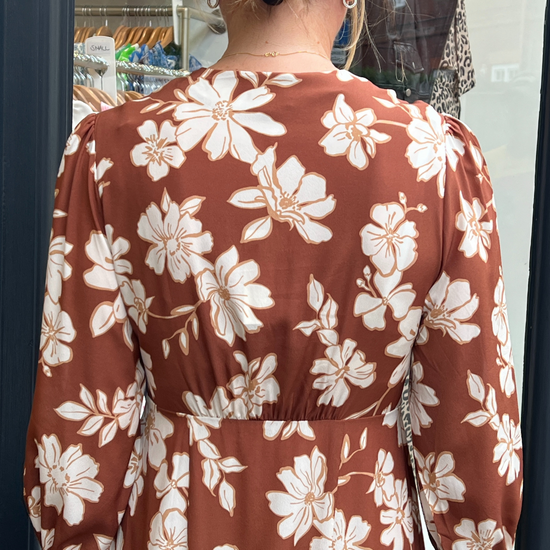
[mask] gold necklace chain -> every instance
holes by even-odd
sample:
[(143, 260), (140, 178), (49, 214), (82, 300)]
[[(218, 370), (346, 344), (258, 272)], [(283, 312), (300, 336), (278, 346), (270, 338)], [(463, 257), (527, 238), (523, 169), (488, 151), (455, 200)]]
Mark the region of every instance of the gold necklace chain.
[(263, 54), (255, 54), (247, 52), (239, 52), (222, 56), (220, 60), (230, 56), (239, 55), (248, 55), (260, 57), (274, 57), (290, 55), (302, 53), (308, 53), (321, 56), (326, 59), (330, 60), (330, 58), (326, 56), (316, 52), (306, 51), (301, 51), (286, 53), (282, 53), (275, 51), (267, 52)]

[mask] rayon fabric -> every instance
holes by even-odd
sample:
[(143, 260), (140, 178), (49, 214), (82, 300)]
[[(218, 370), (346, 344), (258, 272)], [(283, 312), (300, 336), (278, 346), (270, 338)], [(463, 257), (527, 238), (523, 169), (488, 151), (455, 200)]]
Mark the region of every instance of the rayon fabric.
[[(419, 515), (423, 514), (437, 547), (446, 550), (511, 550), (521, 506), (522, 454), (517, 400), (492, 185), (477, 138), (463, 123), (421, 102), (410, 104), (345, 70), (295, 74), (202, 69), (171, 82), (154, 95), (84, 119), (69, 139), (59, 171), (48, 265), (37, 383), (27, 445), (24, 498), (43, 548), (57, 550), (300, 550), (423, 549)], [(401, 415), (403, 385), (408, 374), (413, 457), (408, 451)]]

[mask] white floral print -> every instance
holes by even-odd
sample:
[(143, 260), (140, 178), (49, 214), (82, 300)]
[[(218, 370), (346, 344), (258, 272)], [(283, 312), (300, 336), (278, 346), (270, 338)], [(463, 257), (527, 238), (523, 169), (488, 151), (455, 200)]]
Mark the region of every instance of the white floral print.
[(321, 121), (330, 131), (321, 139), (319, 143), (328, 155), (335, 156), (346, 155), (351, 165), (361, 170), (367, 168), (369, 161), (369, 157), (374, 158), (376, 153), (376, 145), (390, 141), (391, 136), (377, 131), (371, 127), (376, 123), (376, 116), (373, 109), (365, 108), (355, 112), (346, 102), (344, 94), (338, 94), (332, 110), (326, 113)]
[(105, 225), (106, 234), (104, 235), (100, 232), (92, 232), (85, 248), (86, 256), (94, 263), (94, 267), (88, 270), (84, 274), (84, 279), (89, 287), (97, 289), (114, 290), (118, 289), (118, 284), (116, 275), (123, 276), (126, 274), (131, 274), (133, 269), (130, 262), (122, 258), (130, 249), (130, 243), (127, 239), (120, 237), (114, 240), (114, 229), (112, 225)]
[(306, 440), (315, 440), (315, 434), (308, 421), (292, 421), (288, 422), (282, 421), (263, 421), (263, 427), (264, 437), (268, 440), (276, 440), (281, 434), (281, 441), (289, 438), (296, 433)]
[(62, 292), (62, 282), (68, 279), (72, 274), (72, 267), (66, 260), (66, 256), (72, 251), (73, 245), (67, 242), (64, 236), (59, 236), (54, 238), (52, 233), (49, 249), (47, 269), (46, 284), (47, 291), (51, 299), (54, 303), (58, 303)]
[(499, 442), (494, 449), (494, 456), (493, 461), (496, 462), (500, 461), (498, 472), (501, 477), (507, 473), (506, 480), (507, 485), (512, 484), (519, 475), (520, 465), (520, 458), (516, 452), (522, 448), (522, 443), (521, 430), (520, 426), (515, 424), (508, 414), (503, 414), (501, 423), (498, 428), (497, 435)]
[(135, 440), (134, 445), (124, 480), (123, 485), (126, 489), (131, 487), (131, 492), (129, 502), (130, 515), (134, 516), (138, 498), (142, 495), (144, 488), (144, 474), (146, 474), (147, 464), (145, 457), (146, 450), (144, 447), (144, 438), (140, 437)]
[(314, 381), (313, 385), (314, 389), (324, 390), (318, 399), (318, 405), (324, 404), (338, 407), (344, 404), (350, 393), (349, 383), (362, 388), (370, 386), (374, 381), (376, 364), (366, 361), (365, 355), (361, 350), (356, 350), (357, 342), (347, 338), (342, 345), (329, 346), (325, 351), (325, 359), (316, 359), (310, 373), (323, 375)]
[(427, 107), (426, 112), (426, 118), (414, 118), (407, 128), (407, 132), (412, 141), (407, 147), (406, 154), (412, 167), (418, 170), (417, 180), (427, 182), (437, 175), (437, 187), (439, 196), (443, 199), (445, 192), (445, 183), (446, 161), (454, 171), (458, 163), (459, 155), (463, 155), (465, 151), (464, 143), (448, 131), (447, 125), (443, 120), (442, 116), (431, 107)]
[(152, 244), (148, 251), (145, 262), (158, 276), (164, 272), (166, 266), (173, 280), (183, 284), (191, 274), (195, 275), (208, 267), (210, 263), (201, 256), (212, 251), (213, 239), (210, 232), (203, 232), (201, 222), (191, 216), (199, 210), (203, 197), (192, 197), (179, 205), (171, 200), (165, 189), (162, 202), (162, 208), (165, 214), (164, 220), (161, 211), (155, 203), (150, 204), (138, 222), (138, 235), (144, 240)]
[(493, 221), (481, 221), (487, 212), (484, 207), (478, 199), (474, 198), (471, 204), (465, 199), (460, 191), (461, 212), (458, 213), (456, 219), (456, 228), (465, 233), (459, 245), (459, 250), (463, 252), (466, 258), (471, 258), (478, 254), (483, 261), (487, 263), (488, 257), (488, 250), (491, 246), (490, 235), (493, 229)]
[(462, 539), (453, 542), (452, 550), (492, 550), (503, 538), (502, 530), (497, 528), (497, 522), (490, 519), (480, 522), (476, 528), (474, 521), (464, 518), (459, 524), (454, 527), (455, 533)]
[(498, 338), (499, 342), (504, 345), (508, 343), (510, 334), (508, 320), (507, 308), (504, 283), (502, 276), (500, 276), (494, 291), (494, 297), (495, 307), (492, 313), (492, 326), (494, 335)]
[(369, 223), (361, 230), (362, 248), (364, 254), (369, 257), (373, 263), (383, 276), (393, 275), (396, 270), (403, 271), (411, 267), (417, 257), (417, 244), (415, 239), (418, 235), (415, 223), (406, 219), (403, 206), (399, 203), (375, 204), (371, 210), (371, 217), (378, 225)]
[(407, 480), (395, 480), (394, 490), (390, 498), (384, 498), (384, 505), (389, 509), (380, 511), (380, 522), (385, 525), (390, 525), (383, 532), (380, 539), (383, 545), (390, 546), (393, 542), (393, 550), (405, 550), (405, 537), (411, 545), (414, 539), (413, 520), (411, 512), (411, 504), (408, 497)]
[(166, 448), (165, 439), (171, 436), (174, 432), (174, 426), (172, 422), (158, 410), (156, 404), (149, 400), (148, 403), (146, 426), (144, 434), (147, 441), (147, 454), (149, 463), (157, 470), (166, 456)]
[(431, 426), (432, 420), (425, 410), (424, 406), (437, 406), (440, 402), (433, 389), (426, 385), (421, 383), (424, 376), (424, 370), (421, 362), (414, 362), (411, 368), (411, 389), (409, 405), (410, 405), (411, 426), (413, 434), (417, 435), (421, 435), (421, 428), (427, 428)]
[(394, 467), (394, 461), (390, 451), (389, 453), (382, 449), (379, 450), (375, 468), (374, 477), (367, 493), (370, 493), (374, 491), (374, 501), (378, 507), (384, 503), (384, 499), (389, 499), (393, 493), (394, 489), (394, 475), (392, 474)]
[(277, 475), (278, 479), (282, 482), (288, 492), (270, 491), (266, 494), (270, 508), (275, 514), (284, 517), (278, 524), (278, 534), (284, 539), (294, 535), (294, 545), (309, 531), (315, 520), (322, 522), (328, 519), (333, 513), (334, 500), (332, 494), (325, 492), (325, 485), (327, 474), (326, 457), (315, 447), (310, 456), (305, 455), (294, 457), (294, 468), (288, 467), (282, 468)]
[(175, 144), (176, 140), (176, 130), (171, 121), (165, 120), (158, 129), (157, 123), (152, 120), (147, 120), (137, 130), (144, 142), (135, 146), (132, 150), (130, 156), (134, 165), (139, 166), (147, 166), (147, 172), (152, 181), (158, 181), (168, 175), (171, 168), (180, 168), (185, 160), (185, 155), (178, 145)]
[(65, 147), (62, 159), (60, 165), (58, 173), (58, 178), (64, 173), (66, 161), (66, 157), (73, 155), (78, 151), (81, 141), (81, 137), (77, 133), (73, 133), (68, 139)]
[(187, 501), (183, 494), (189, 487), (189, 455), (186, 453), (174, 453), (172, 457), (172, 474), (168, 477), (168, 465), (167, 461), (163, 461), (155, 478), (154, 483), (157, 498), (162, 499), (160, 509), (163, 512), (171, 508), (180, 510), (184, 514), (187, 506)]
[[(395, 319), (401, 319), (406, 316), (416, 296), (413, 286), (410, 282), (397, 287), (402, 276), (401, 271), (395, 271), (393, 275), (385, 277), (378, 272), (372, 278), (379, 295), (377, 295), (373, 287), (365, 285), (364, 281), (358, 279), (358, 285), (365, 289), (369, 292), (360, 293), (356, 298), (354, 305), (354, 315), (362, 317), (364, 326), (370, 330), (384, 330), (386, 326), (385, 314), (389, 306)], [(366, 266), (364, 273), (369, 284), (371, 277), (370, 268)]]
[(242, 400), (247, 413), (250, 418), (260, 417), (262, 410), (263, 403), (275, 403), (279, 395), (280, 391), (279, 385), (273, 373), (277, 367), (277, 358), (275, 354), (268, 354), (260, 363), (260, 358), (254, 359), (249, 363), (245, 355), (241, 352), (234, 352), (234, 357), (240, 364), (244, 374), (240, 374), (233, 377), (229, 382), (227, 386), (236, 398)]
[(360, 546), (367, 538), (371, 529), (370, 525), (359, 516), (352, 516), (347, 524), (344, 513), (340, 510), (336, 510), (333, 518), (322, 522), (315, 520), (314, 525), (323, 536), (313, 538), (310, 545), (310, 550), (367, 550), (364, 546)]
[(214, 75), (211, 82), (204, 78), (200, 78), (187, 89), (187, 94), (192, 101), (180, 103), (174, 111), (174, 118), (181, 123), (176, 132), (178, 144), (185, 151), (190, 151), (206, 136), (203, 147), (211, 161), (220, 160), (229, 152), (234, 157), (249, 164), (253, 162), (257, 155), (257, 150), (246, 128), (268, 136), (279, 136), (286, 133), (285, 126), (263, 113), (251, 111), (271, 101), (276, 95), (263, 86), (247, 90), (234, 99), (233, 94), (238, 82), (237, 75), (232, 71), (223, 71)]
[(232, 346), (237, 336), (246, 341), (246, 333), (257, 333), (264, 324), (256, 317), (252, 308), (266, 309), (275, 305), (268, 288), (254, 282), (260, 277), (260, 267), (253, 259), (240, 263), (237, 249), (233, 246), (217, 258), (214, 270), (206, 269), (196, 277), (197, 291), (202, 301), (210, 301), (211, 310), (210, 315), (211, 321), (215, 331), (218, 336)]
[(449, 509), (449, 501), (458, 502), (463, 502), (466, 489), (464, 482), (454, 473), (455, 461), (451, 452), (443, 452), (438, 455), (436, 460), (436, 454), (432, 452), (425, 457), (415, 448), (415, 459), (417, 464), (419, 480), (432, 513), (446, 513)]
[(181, 511), (174, 509), (170, 509), (163, 513), (159, 512), (151, 519), (150, 537), (147, 548), (149, 550), (188, 550), (187, 524), (187, 520)]
[(37, 441), (38, 453), (34, 464), (40, 470), (40, 480), (44, 487), (44, 506), (54, 506), (59, 514), (63, 513), (63, 518), (68, 525), (73, 526), (82, 522), (85, 512), (85, 501), (97, 503), (103, 491), (103, 485), (95, 479), (99, 471), (99, 466), (91, 456), (82, 453), (82, 445), (71, 445), (64, 452), (57, 436), (55, 434), (48, 436), (44, 435), (39, 444)]
[[(442, 331), (444, 335), (448, 335), (459, 344), (465, 344), (480, 335), (480, 326), (468, 322), (477, 310), (479, 303), (479, 297), (475, 293), (472, 297), (469, 281), (457, 279), (451, 282), (447, 273), (443, 272), (437, 282), (432, 286), (426, 299), (424, 311), (426, 315), (423, 322), (423, 332), (426, 326), (433, 330), (438, 329)], [(428, 333), (424, 331), (424, 335), (427, 339)]]
[(128, 314), (136, 324), (141, 332), (145, 334), (147, 329), (149, 309), (154, 297), (147, 298), (145, 288), (142, 282), (138, 280), (133, 280), (129, 282), (125, 280), (120, 288), (124, 302), (128, 307)]
[(332, 239), (332, 230), (315, 220), (324, 218), (334, 211), (336, 204), (333, 195), (326, 196), (326, 180), (320, 175), (313, 173), (306, 174), (305, 168), (295, 156), (289, 157), (277, 170), (275, 147), (269, 147), (264, 154), (259, 154), (251, 167), (252, 171), (258, 178), (260, 184), (256, 187), (244, 188), (233, 193), (228, 202), (240, 208), (249, 209), (267, 208), (268, 215), (251, 222), (243, 229), (241, 242), (265, 239), (272, 233), (272, 220), (288, 223), (291, 229), (295, 227), (306, 243), (317, 244)]
[(61, 306), (57, 304), (47, 295), (45, 298), (44, 305), (40, 343), (40, 348), (42, 352), (42, 359), (46, 366), (54, 367), (71, 361), (73, 356), (72, 350), (67, 344), (72, 342), (76, 337), (76, 333), (71, 319), (68, 313), (61, 310)]

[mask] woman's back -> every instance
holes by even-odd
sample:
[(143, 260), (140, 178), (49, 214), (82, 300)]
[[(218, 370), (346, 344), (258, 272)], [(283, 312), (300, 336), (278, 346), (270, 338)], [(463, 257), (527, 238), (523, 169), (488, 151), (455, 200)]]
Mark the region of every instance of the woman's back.
[[(271, 73), (201, 69), (143, 100), (86, 119), (68, 143), (58, 184), (43, 326), (41, 370), (29, 436), (26, 491), (32, 517), (42, 488), (42, 528), (54, 547), (107, 548), (118, 535), (117, 549), (176, 549), (395, 548), (422, 548), (416, 490), (400, 415), (400, 401), (407, 373), (411, 377), (410, 425), (427, 525), (444, 549), (458, 550), (476, 537), (496, 545), (514, 532), (520, 501), (521, 444), (492, 189), (478, 142), (463, 124), (421, 103), (410, 105), (349, 72)], [(145, 392), (149, 397), (141, 428), (139, 416)]]

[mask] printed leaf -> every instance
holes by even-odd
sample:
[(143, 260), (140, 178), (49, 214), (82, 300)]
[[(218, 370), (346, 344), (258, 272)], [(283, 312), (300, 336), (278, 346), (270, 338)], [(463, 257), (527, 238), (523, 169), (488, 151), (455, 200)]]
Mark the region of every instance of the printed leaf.
[(289, 87), (294, 85), (300, 82), (294, 75), (289, 73), (284, 73), (286, 74), (281, 74), (268, 80), (268, 84), (270, 85), (274, 84), (281, 87)]
[(272, 220), (270, 216), (266, 216), (266, 217), (255, 220), (246, 225), (243, 230), (241, 238), (241, 243), (244, 243), (257, 240), (261, 240), (267, 238), (271, 234), (272, 228)]
[(219, 466), (221, 470), (227, 473), (238, 473), (247, 468), (239, 462), (237, 458), (233, 457), (227, 457), (219, 461)]
[(470, 151), (474, 159), (474, 161), (478, 169), (481, 171), (483, 166), (483, 157), (481, 151), (472, 143), (470, 143)]
[(79, 394), (79, 396), (81, 400), (90, 410), (94, 411), (96, 410), (95, 401), (93, 395), (86, 387), (81, 384), (81, 390)]
[(338, 324), (337, 313), (338, 309), (338, 305), (329, 294), (328, 298), (321, 310), (319, 316), (320, 321), (324, 328), (331, 329), (335, 328)]
[(77, 433), (86, 436), (90, 436), (96, 433), (100, 429), (103, 424), (104, 420), (104, 416), (93, 416), (88, 418)]
[(499, 429), (500, 425), (500, 419), (498, 414), (497, 414), (493, 416), (489, 422), (490, 425), (492, 429), (493, 429), (496, 431)]
[(257, 87), (259, 83), (258, 75), (256, 73), (248, 71), (240, 71), (239, 74), (243, 77), (250, 81), (254, 86), (255, 87)]
[(111, 544), (113, 540), (112, 538), (107, 536), (94, 534), (94, 537), (99, 550), (111, 550)]
[(310, 279), (308, 285), (308, 296), (307, 300), (309, 305), (314, 311), (319, 312), (324, 300), (324, 289), (322, 284), (315, 280), (314, 276), (310, 274)]
[(97, 396), (97, 402), (99, 410), (104, 414), (109, 415), (110, 415), (110, 412), (107, 403), (107, 398), (106, 394), (102, 391), (100, 390), (96, 390)]
[(476, 427), (480, 427), (486, 424), (490, 420), (490, 416), (487, 412), (480, 410), (470, 413), (464, 418), (462, 422), (468, 422)]
[(158, 111), (158, 114), (162, 114), (170, 111), (176, 108), (178, 106), (175, 104), (168, 104)]
[(169, 341), (168, 339), (164, 339), (163, 341), (162, 339), (162, 344), (163, 354), (165, 358), (169, 358), (168, 357), (170, 353), (170, 346)]
[(164, 213), (167, 213), (170, 207), (171, 198), (170, 197), (166, 189), (164, 189), (161, 202), (161, 208)]
[(419, 108), (414, 105), (409, 104), (407, 107), (412, 118), (422, 118), (421, 112)]
[(233, 516), (234, 509), (236, 504), (235, 491), (232, 485), (227, 482), (228, 481), (223, 480), (220, 485), (219, 490), (219, 501), (221, 506), (230, 513), (230, 516)]
[(486, 401), (486, 407), (489, 413), (493, 416), (497, 414), (496, 392), (495, 391), (493, 387), (489, 386), (489, 390)]
[(186, 213), (192, 217), (198, 213), (201, 209), (202, 203), (205, 199), (205, 197), (196, 196), (192, 196), (187, 199), (181, 203), (180, 208), (180, 213), (182, 216)]
[(187, 97), (182, 90), (176, 88), (174, 92), (174, 94), (178, 100), (185, 103), (189, 102), (189, 101)]
[(186, 329), (182, 329), (179, 335), (179, 344), (181, 349), (185, 355), (188, 355), (189, 351), (189, 337), (188, 333)]
[(102, 428), (99, 437), (99, 447), (101, 447), (113, 440), (117, 432), (118, 427), (117, 425), (117, 421), (113, 420)]
[(127, 321), (127, 314), (125, 306), (122, 298), (121, 293), (119, 293), (113, 305), (113, 310), (115, 318), (118, 323)]
[(233, 193), (229, 199), (228, 202), (234, 206), (245, 209), (257, 209), (266, 207), (266, 203), (264, 195), (259, 187), (247, 187), (239, 190)]
[(485, 396), (485, 390), (483, 381), (481, 377), (477, 375), (473, 374), (468, 369), (468, 377), (467, 382), (469, 395), (474, 399), (481, 403), (483, 403)]
[(64, 403), (58, 408), (54, 409), (58, 415), (67, 420), (75, 421), (79, 421), (83, 420), (92, 414), (90, 410), (84, 406), (75, 402), (69, 401)]
[(150, 112), (151, 112), (159, 108), (162, 104), (163, 103), (157, 102), (155, 103), (153, 103), (147, 106), (140, 111), (140, 113), (144, 114)]
[(91, 318), (90, 327), (92, 334), (94, 338), (105, 333), (116, 324), (116, 319), (112, 302), (103, 302), (95, 308)]
[(342, 463), (346, 462), (349, 456), (350, 448), (350, 439), (348, 434), (345, 434), (341, 450), (341, 454), (340, 459)]
[(326, 346), (337, 345), (338, 343), (338, 334), (335, 330), (329, 329), (322, 329), (317, 332), (320, 341)]
[(349, 482), (351, 478), (349, 475), (344, 475), (346, 476), (342, 476), (338, 477), (337, 483), (339, 487), (344, 485), (348, 483)]
[(362, 433), (360, 439), (360, 447), (363, 451), (366, 447), (367, 445), (367, 428), (365, 428)]
[(375, 97), (376, 100), (385, 107), (388, 108), (393, 108), (397, 106), (390, 101), (383, 99)]
[(204, 439), (197, 442), (199, 453), (204, 457), (208, 459), (217, 460), (221, 458), (221, 454), (219, 452), (218, 448), (207, 439)]
[(134, 344), (132, 339), (132, 335), (133, 333), (131, 325), (128, 319), (124, 322), (123, 329), (123, 335), (125, 343), (130, 350), (134, 350)]
[(319, 328), (320, 328), (320, 324), (317, 320), (313, 320), (311, 321), (305, 321), (298, 324), (294, 329), (294, 330), (298, 329), (305, 335), (309, 337), (313, 332)]
[(184, 315), (191, 312), (195, 310), (194, 306), (186, 305), (182, 306), (180, 306), (171, 310), (170, 314), (173, 315)]
[(198, 340), (199, 336), (199, 321), (197, 316), (195, 315), (192, 320), (192, 328), (193, 334), (195, 339)]
[(203, 472), (203, 476), (202, 480), (204, 484), (210, 491), (214, 496), (214, 491), (221, 478), (221, 473), (218, 465), (216, 461), (207, 458), (201, 461)]

